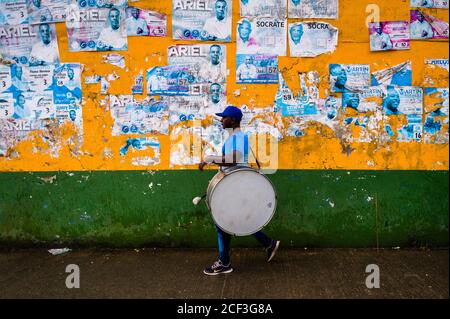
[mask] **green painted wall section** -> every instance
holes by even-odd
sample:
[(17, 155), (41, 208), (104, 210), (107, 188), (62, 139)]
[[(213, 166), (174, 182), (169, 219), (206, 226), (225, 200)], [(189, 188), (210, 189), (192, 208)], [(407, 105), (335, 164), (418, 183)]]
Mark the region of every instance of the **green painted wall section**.
[[(194, 206), (191, 201), (193, 197), (202, 195), (215, 171), (202, 172), (189, 170), (172, 171), (127, 171), (0, 173), (0, 242), (2, 246), (97, 246), (120, 247), (154, 246), (179, 247), (215, 247), (216, 237), (211, 218), (205, 204)], [(448, 246), (448, 171), (345, 171), (327, 170), (307, 171), (281, 170), (269, 177), (276, 186), (278, 195), (278, 208), (275, 217), (265, 230), (271, 236), (282, 240), (285, 246), (300, 247), (377, 247), (410, 246)], [(253, 237), (240, 237), (233, 239), (234, 246), (258, 246)]]

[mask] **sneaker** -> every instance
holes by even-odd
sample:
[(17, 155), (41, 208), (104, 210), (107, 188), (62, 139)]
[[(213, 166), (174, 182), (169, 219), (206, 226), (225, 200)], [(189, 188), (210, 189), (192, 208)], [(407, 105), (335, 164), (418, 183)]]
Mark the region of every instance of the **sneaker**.
[(280, 241), (275, 241), (267, 250), (267, 262), (270, 262), (273, 258), (275, 255), (277, 250), (278, 250), (280, 243)]
[(231, 266), (231, 264), (225, 265), (224, 266), (220, 260), (215, 262), (213, 262), (215, 263), (211, 266), (203, 270), (204, 274), (209, 275), (216, 275), (224, 273), (230, 273), (234, 270), (233, 269)]

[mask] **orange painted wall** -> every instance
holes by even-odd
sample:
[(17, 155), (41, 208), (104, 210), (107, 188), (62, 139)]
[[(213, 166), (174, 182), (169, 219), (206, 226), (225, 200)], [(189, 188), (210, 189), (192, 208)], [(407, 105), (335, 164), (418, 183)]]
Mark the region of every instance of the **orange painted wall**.
[[(161, 145), (161, 162), (159, 166), (139, 167), (131, 165), (131, 154), (121, 158), (119, 150), (130, 136), (111, 136), (111, 129), (113, 122), (108, 109), (99, 103), (106, 97), (100, 94), (100, 84), (84, 85), (84, 77), (95, 74), (106, 75), (115, 71), (121, 78), (111, 83), (109, 94), (131, 94), (132, 83), (136, 74), (153, 66), (167, 64), (166, 54), (168, 45), (194, 42), (171, 40), (171, 1), (148, 0), (129, 3), (138, 7), (168, 14), (168, 38), (150, 38), (128, 37), (129, 50), (116, 52), (125, 56), (127, 68), (123, 69), (101, 62), (105, 52), (69, 52), (65, 24), (57, 23), (57, 30), (61, 62), (81, 62), (84, 66), (82, 78), (83, 100), (84, 143), (75, 156), (65, 141), (74, 133), (69, 127), (55, 129), (52, 135), (63, 143), (58, 157), (52, 157), (48, 152), (48, 145), (42, 141), (40, 132), (33, 133), (34, 138), (18, 143), (14, 148), (15, 156), (0, 158), (0, 171), (105, 170), (169, 169), (170, 136), (158, 135)], [(339, 20), (323, 20), (339, 27), (339, 43), (336, 52), (313, 58), (301, 58), (279, 57), (279, 67), (288, 84), (295, 93), (299, 89), (298, 72), (317, 70), (323, 80), (319, 89), (323, 98), (327, 87), (328, 63), (357, 64), (370, 64), (371, 72), (411, 60), (413, 68), (413, 85), (423, 86), (425, 71), (424, 58), (449, 58), (448, 41), (412, 41), (410, 51), (369, 52), (368, 31), (365, 25), (367, 15), (366, 6), (373, 3), (380, 7), (380, 21), (409, 20), (409, 0), (340, 0)], [(344, 152), (340, 141), (332, 130), (319, 124), (311, 125), (305, 137), (299, 138), (285, 137), (279, 145), (279, 168), (286, 169), (390, 169), (413, 170), (449, 170), (449, 146), (420, 143), (401, 143), (393, 141), (381, 147), (375, 143), (353, 143), (349, 146), (353, 149), (350, 155)], [(227, 81), (228, 103), (239, 106), (244, 104), (259, 107), (272, 106), (279, 85), (236, 85), (235, 80), (235, 53), (236, 45), (234, 41), (227, 45), (227, 66), (229, 70)], [(239, 19), (239, 1), (233, 0), (233, 40), (236, 36), (236, 24)], [(441, 19), (448, 22), (448, 10), (424, 10)], [(437, 71), (436, 76), (448, 86), (448, 72)], [(232, 93), (239, 89), (241, 93), (238, 97)]]

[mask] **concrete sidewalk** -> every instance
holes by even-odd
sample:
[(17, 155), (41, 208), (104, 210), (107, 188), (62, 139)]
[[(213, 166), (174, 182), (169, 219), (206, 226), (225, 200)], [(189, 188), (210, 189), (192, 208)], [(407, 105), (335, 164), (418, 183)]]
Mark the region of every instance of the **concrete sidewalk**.
[[(151, 248), (122, 250), (76, 250), (63, 255), (53, 256), (44, 249), (0, 251), (0, 298), (203, 298), (245, 298), (384, 298), (448, 298), (449, 262), (448, 250), (382, 250), (354, 249), (286, 249), (281, 247), (274, 260), (269, 263), (265, 262), (265, 252), (260, 249), (233, 249), (232, 256), (233, 273), (210, 277), (202, 273), (203, 268), (212, 264), (216, 257), (216, 249), (155, 249)], [(68, 264), (77, 264), (80, 270), (80, 289), (67, 289), (65, 283), (67, 275), (65, 271)], [(380, 289), (368, 289), (365, 284), (367, 273), (366, 266), (370, 264), (377, 264), (380, 270)]]

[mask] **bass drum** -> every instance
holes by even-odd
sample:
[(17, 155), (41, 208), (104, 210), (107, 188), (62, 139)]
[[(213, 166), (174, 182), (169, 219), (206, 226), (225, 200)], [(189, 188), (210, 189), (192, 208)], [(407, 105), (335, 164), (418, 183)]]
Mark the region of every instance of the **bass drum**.
[(212, 215), (214, 221), (218, 227), (228, 234), (239, 236), (246, 236), (256, 233), (268, 224), (276, 212), (277, 197), (274, 186), (268, 178), (257, 170), (249, 167), (242, 167), (236, 166), (217, 173), (209, 183), (207, 190), (206, 203)]

